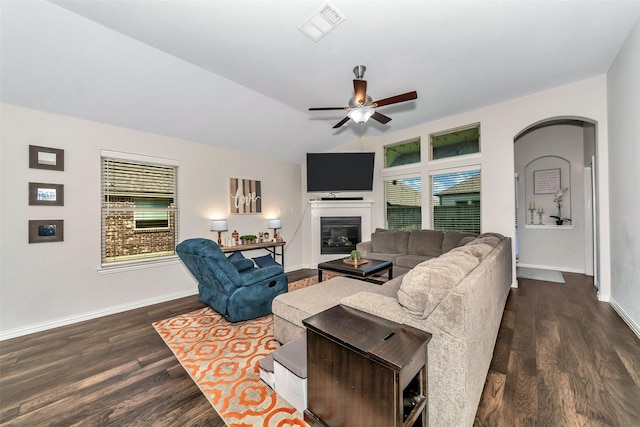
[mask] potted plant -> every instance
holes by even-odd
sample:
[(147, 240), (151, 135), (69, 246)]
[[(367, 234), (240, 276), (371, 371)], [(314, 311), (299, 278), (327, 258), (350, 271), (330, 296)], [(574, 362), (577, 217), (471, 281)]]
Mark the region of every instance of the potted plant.
[(354, 250), (352, 250), (350, 254), (350, 260), (356, 262), (361, 260), (361, 255), (360, 251)]
[(569, 188), (565, 187), (558, 190), (555, 194), (554, 201), (557, 205), (558, 209), (558, 215), (551, 215), (550, 217), (555, 219), (557, 225), (562, 225), (566, 222), (571, 222), (571, 218), (562, 218), (561, 211), (562, 202), (565, 194)]
[(243, 235), (239, 237), (243, 245), (256, 243), (257, 236), (255, 235)]

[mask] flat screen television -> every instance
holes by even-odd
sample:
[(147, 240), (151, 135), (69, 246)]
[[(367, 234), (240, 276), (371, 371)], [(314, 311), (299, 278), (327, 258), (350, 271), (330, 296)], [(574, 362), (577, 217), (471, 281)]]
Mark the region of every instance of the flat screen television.
[(307, 153), (307, 192), (334, 192), (357, 191), (372, 191), (375, 153), (371, 152), (334, 152), (330, 153)]

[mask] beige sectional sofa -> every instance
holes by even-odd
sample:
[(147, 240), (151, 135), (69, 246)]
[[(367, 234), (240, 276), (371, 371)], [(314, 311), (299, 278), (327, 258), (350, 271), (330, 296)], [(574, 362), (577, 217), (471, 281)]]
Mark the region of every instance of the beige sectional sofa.
[(302, 320), (337, 304), (341, 304), (429, 332), (434, 336), (428, 346), (428, 381), (430, 426), (472, 426), (490, 363), (504, 307), (512, 280), (511, 239), (491, 233), (480, 236), (439, 256), (421, 262), (407, 273), (381, 285), (344, 277), (337, 277), (313, 286), (280, 295), (273, 300), (274, 334), (278, 342), (285, 343), (305, 332)]
[(362, 257), (392, 261), (394, 265), (394, 275), (398, 276), (407, 272), (420, 263), (429, 259), (437, 257), (457, 247), (465, 244), (475, 238), (477, 234), (453, 231), (445, 232), (434, 230), (417, 230), (407, 231), (378, 229), (371, 235), (371, 241), (362, 242), (357, 245), (357, 250), (361, 251)]

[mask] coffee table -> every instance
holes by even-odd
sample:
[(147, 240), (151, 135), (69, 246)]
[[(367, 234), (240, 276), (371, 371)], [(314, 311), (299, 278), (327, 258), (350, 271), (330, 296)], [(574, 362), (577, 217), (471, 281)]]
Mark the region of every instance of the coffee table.
[(357, 265), (348, 264), (344, 262), (345, 258), (342, 258), (318, 264), (318, 282), (321, 282), (323, 278), (323, 270), (340, 273), (358, 279), (380, 284), (381, 282), (371, 278), (372, 275), (385, 271), (388, 271), (388, 278), (393, 279), (393, 263), (389, 261), (367, 258), (365, 263)]

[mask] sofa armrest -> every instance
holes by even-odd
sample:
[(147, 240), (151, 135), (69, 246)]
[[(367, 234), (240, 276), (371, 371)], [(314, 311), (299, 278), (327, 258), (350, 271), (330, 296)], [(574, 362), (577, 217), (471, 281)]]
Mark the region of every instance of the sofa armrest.
[(366, 241), (368, 242), (361, 242), (356, 245), (356, 250), (358, 250), (361, 254), (362, 258), (365, 258), (369, 256), (369, 255), (372, 251), (372, 245), (371, 241)]

